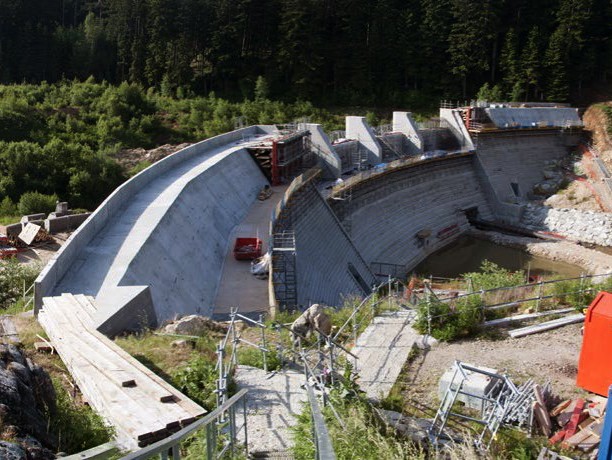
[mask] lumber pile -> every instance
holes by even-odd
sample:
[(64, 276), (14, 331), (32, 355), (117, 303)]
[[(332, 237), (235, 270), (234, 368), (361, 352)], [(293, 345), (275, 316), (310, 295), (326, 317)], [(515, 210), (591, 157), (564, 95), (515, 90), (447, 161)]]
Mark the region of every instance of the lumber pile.
[(607, 402), (607, 398), (596, 395), (592, 395), (587, 398), (580, 398), (564, 400), (553, 407), (539, 412), (534, 411), (535, 418), (543, 434), (549, 437), (549, 445), (569, 449), (575, 449), (585, 453), (592, 453), (598, 448), (603, 427)]
[(129, 448), (141, 447), (164, 438), (196, 420), (206, 411), (155, 374), (94, 328), (93, 318), (96, 308), (94, 299), (83, 295), (62, 294), (61, 296), (43, 298), (43, 307), (38, 316), (39, 321), (47, 333), (51, 343), (68, 368), (87, 402), (109, 422), (115, 427), (119, 443)]

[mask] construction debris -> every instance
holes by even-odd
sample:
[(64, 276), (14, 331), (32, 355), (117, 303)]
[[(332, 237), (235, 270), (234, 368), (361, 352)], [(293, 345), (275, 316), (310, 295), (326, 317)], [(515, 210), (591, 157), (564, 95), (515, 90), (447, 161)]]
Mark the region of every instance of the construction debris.
[(270, 266), (271, 257), (271, 253), (266, 253), (261, 257), (252, 261), (251, 264), (251, 272), (256, 278), (264, 280), (268, 278)]
[(546, 331), (567, 325), (577, 323), (584, 321), (584, 316), (581, 312), (576, 314), (572, 315), (538, 324), (508, 331), (508, 333), (512, 338), (516, 338), (537, 333)]
[[(547, 413), (555, 427), (556, 431), (549, 439), (549, 445), (559, 445), (565, 449), (577, 449), (586, 453), (595, 450), (599, 445), (604, 422), (604, 417), (607, 404), (607, 398), (595, 395), (585, 399), (565, 400)], [(544, 428), (540, 425), (544, 433), (549, 436)], [(545, 458), (556, 458), (554, 457), (541, 457)]]
[[(542, 407), (550, 391), (547, 384), (543, 390), (530, 379), (518, 387), (513, 383), (507, 375), (499, 374), (456, 361), (453, 366), (453, 374), (436, 415), (429, 430), (429, 436), (432, 443), (437, 446), (441, 439), (447, 439), (451, 437), (446, 430), (449, 419), (453, 418), (477, 422), (483, 427), (475, 441), (478, 448), (484, 450), (488, 449), (499, 428), (503, 424), (510, 424), (530, 430), (535, 408), (539, 412), (542, 419), (547, 420), (538, 406)], [(478, 399), (482, 401), (480, 417), (470, 416), (458, 413), (454, 407), (460, 396), (468, 399)], [(471, 382), (480, 380), (473, 377), (479, 375), (488, 381), (483, 394), (470, 389)]]

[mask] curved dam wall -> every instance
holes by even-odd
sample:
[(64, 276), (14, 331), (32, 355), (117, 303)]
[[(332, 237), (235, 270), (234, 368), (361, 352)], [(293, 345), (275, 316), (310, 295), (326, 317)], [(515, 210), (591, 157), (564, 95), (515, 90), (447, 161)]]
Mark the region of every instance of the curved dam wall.
[(349, 190), (342, 190), (343, 199), (330, 199), (328, 202), (350, 234), (353, 242), (365, 260), (371, 265), (390, 264), (401, 266), (408, 271), (430, 254), (452, 241), (469, 228), (465, 212), (471, 208), (477, 208), (478, 216), (484, 219), (493, 219), (493, 213), (486, 196), (485, 188), (480, 181), (473, 164), (475, 157), (471, 152), (407, 165), (370, 176), (365, 180), (352, 183)]
[(531, 198), (533, 187), (545, 179), (544, 172), (548, 162), (559, 160), (567, 155), (569, 148), (577, 146), (580, 136), (573, 134), (564, 134), (559, 130), (535, 132), (525, 132), (515, 131), (506, 133), (498, 132), (487, 134), (480, 133), (478, 137), (477, 150), (478, 159), (497, 197), (501, 203), (518, 203)]
[[(293, 251), (283, 251), (279, 244), (274, 244), (272, 255), (272, 275), (270, 279), (270, 290), (273, 298), (271, 303), (287, 309), (319, 303), (330, 305), (341, 305), (344, 298), (354, 295), (368, 295), (376, 280), (367, 263), (361, 256), (334, 213), (319, 192), (316, 186), (320, 173), (311, 170), (295, 179), (275, 212), (271, 226), (272, 239), (278, 241), (278, 235), (293, 235), (295, 245)], [(294, 264), (295, 273), (286, 269)], [(288, 287), (290, 292), (295, 292), (295, 297), (288, 295)]]
[(108, 334), (133, 326), (139, 315), (147, 315), (146, 323), (153, 324), (181, 313), (196, 312), (206, 314), (211, 310), (231, 229), (242, 220), (261, 188), (268, 182), (243, 146), (250, 138), (272, 132), (273, 127), (254, 126), (221, 135), (190, 146), (154, 164), (115, 190), (71, 237), (45, 268), (36, 281), (36, 307), (40, 308), (42, 297), (66, 292), (96, 296), (98, 328)]

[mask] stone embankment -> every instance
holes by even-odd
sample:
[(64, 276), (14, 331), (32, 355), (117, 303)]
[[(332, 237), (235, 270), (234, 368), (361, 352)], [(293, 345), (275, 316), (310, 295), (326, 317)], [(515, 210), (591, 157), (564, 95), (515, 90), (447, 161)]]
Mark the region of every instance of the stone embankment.
[(20, 349), (14, 345), (0, 344), (0, 459), (24, 460), (29, 459), (45, 460), (55, 458), (54, 454), (49, 450), (43, 447), (41, 443), (53, 447), (57, 441), (48, 432), (47, 417), (43, 414), (55, 411), (55, 392), (49, 375), (40, 367), (24, 356)]
[(584, 242), (604, 246), (612, 246), (612, 213), (606, 213), (591, 211), (586, 211), (575, 209), (559, 209), (527, 204), (522, 220), (523, 226), (536, 231), (547, 231), (560, 234), (574, 241)]

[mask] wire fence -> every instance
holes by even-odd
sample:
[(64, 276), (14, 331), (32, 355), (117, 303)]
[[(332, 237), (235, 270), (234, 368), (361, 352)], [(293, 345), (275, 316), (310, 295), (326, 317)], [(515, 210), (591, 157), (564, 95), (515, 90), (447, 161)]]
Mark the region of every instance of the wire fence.
[(600, 290), (609, 288), (611, 273), (600, 274), (543, 281), (513, 286), (508, 286), (477, 290), (471, 289), (468, 282), (468, 292), (462, 293), (457, 292), (443, 296), (435, 293), (431, 288), (426, 285), (424, 294), (418, 301), (420, 318), (427, 321), (428, 334), (432, 332), (432, 325), (447, 317), (456, 316), (465, 308), (479, 311), (477, 316), (483, 324), (491, 317), (498, 317), (503, 314), (522, 307), (535, 314), (548, 311), (555, 312), (561, 312), (555, 308), (565, 304), (578, 310), (585, 309)]

